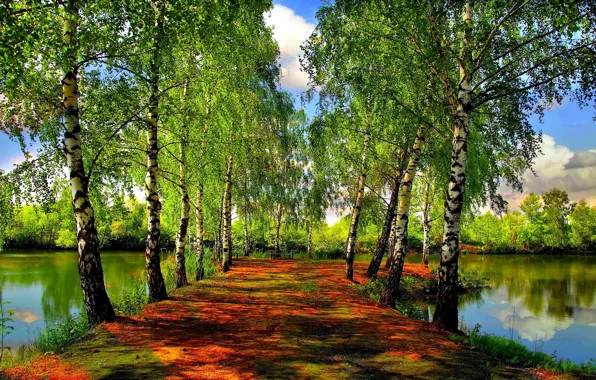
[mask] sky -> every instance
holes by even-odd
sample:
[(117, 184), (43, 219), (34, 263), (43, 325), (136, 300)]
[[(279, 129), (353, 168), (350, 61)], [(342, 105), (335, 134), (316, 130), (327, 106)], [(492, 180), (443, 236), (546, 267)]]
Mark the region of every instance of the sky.
[[(542, 123), (535, 117), (531, 120), (534, 128), (543, 133), (542, 154), (536, 159), (534, 168), (536, 176), (528, 171), (524, 176), (524, 194), (515, 193), (504, 186), (501, 191), (507, 201), (514, 210), (528, 193), (533, 192), (540, 194), (552, 188), (557, 187), (568, 192), (572, 201), (585, 200), (596, 206), (596, 122), (594, 118), (596, 111), (594, 106), (582, 110), (572, 101), (565, 101), (545, 113)], [(284, 0), (275, 3), (271, 13), (265, 16), (268, 24), (273, 28), (274, 36), (280, 46), (280, 62), (282, 70), (281, 84), (284, 89), (296, 96), (296, 104), (299, 104), (298, 97), (307, 88), (308, 76), (300, 70), (299, 58), (302, 53), (300, 46), (316, 26), (316, 12), (322, 1), (314, 0)], [(0, 169), (7, 171), (24, 159), (23, 155), (18, 144), (0, 132)], [(313, 117), (315, 110), (314, 104), (307, 104), (306, 113)], [(330, 211), (327, 218), (328, 222), (334, 222), (338, 218)]]

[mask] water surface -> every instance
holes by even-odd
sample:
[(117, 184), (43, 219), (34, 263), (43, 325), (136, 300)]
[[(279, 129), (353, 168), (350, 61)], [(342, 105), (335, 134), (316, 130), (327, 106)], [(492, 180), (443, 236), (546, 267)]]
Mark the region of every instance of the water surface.
[[(477, 270), (485, 274), (490, 280), (490, 288), (475, 294), (468, 294), (460, 297), (459, 316), (469, 328), (480, 325), (480, 331), (517, 340), (532, 350), (537, 350), (579, 363), (596, 357), (596, 257), (576, 256), (553, 256), (537, 255), (533, 256), (511, 255), (474, 255), (460, 259), (460, 266), (465, 270)], [(408, 262), (421, 262), (421, 255), (409, 255)], [(438, 255), (431, 255), (431, 262), (438, 263), (439, 259)]]
[[(15, 250), (0, 252), (0, 287), (3, 288), (1, 300), (11, 302), (4, 308), (14, 310), (13, 322), (14, 330), (5, 340), (5, 345), (10, 346), (13, 351), (21, 345), (30, 342), (38, 331), (43, 329), (47, 322), (72, 314), (79, 313), (83, 310), (82, 295), (78, 274), (76, 251), (47, 251)], [(109, 296), (113, 298), (119, 296), (124, 288), (129, 285), (135, 276), (139, 276), (144, 268), (144, 252), (111, 252), (107, 251), (101, 253), (106, 285)]]

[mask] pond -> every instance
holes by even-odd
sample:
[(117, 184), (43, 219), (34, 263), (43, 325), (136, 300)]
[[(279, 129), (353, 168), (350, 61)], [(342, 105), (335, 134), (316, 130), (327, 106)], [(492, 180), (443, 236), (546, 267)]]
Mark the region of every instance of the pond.
[[(468, 294), (460, 297), (459, 316), (470, 329), (480, 324), (480, 331), (516, 340), (532, 350), (537, 350), (579, 363), (596, 357), (596, 257), (584, 256), (553, 256), (537, 255), (533, 256), (511, 255), (473, 255), (460, 259), (460, 266), (465, 270), (477, 270), (485, 274), (490, 280), (490, 288), (475, 294)], [(421, 262), (421, 255), (409, 255), (408, 262)], [(431, 262), (438, 263), (439, 255), (431, 255)]]
[[(44, 328), (47, 322), (75, 313), (79, 313), (83, 310), (82, 295), (77, 268), (77, 251), (42, 251), (16, 250), (0, 252), (0, 285), (3, 289), (1, 300), (11, 302), (4, 308), (14, 310), (13, 322), (14, 330), (4, 341), (13, 351), (23, 344), (31, 342), (35, 334)], [(142, 274), (144, 267), (144, 252), (110, 252), (106, 251), (101, 253), (106, 285), (109, 296), (113, 298), (118, 297), (124, 288), (132, 282), (134, 277)]]

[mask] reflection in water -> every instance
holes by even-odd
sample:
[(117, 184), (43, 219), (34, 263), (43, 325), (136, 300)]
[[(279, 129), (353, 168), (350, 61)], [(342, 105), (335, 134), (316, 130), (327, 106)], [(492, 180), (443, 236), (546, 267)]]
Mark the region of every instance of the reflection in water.
[(11, 316), (15, 319), (17, 319), (29, 324), (30, 324), (36, 321), (42, 317), (29, 310), (13, 310), (13, 315)]
[[(7, 339), (7, 344), (14, 349), (20, 345), (29, 342), (37, 331), (43, 329), (47, 322), (75, 313), (81, 312), (83, 308), (81, 291), (77, 268), (77, 253), (73, 251), (31, 251), (19, 250), (0, 253), (0, 285), (3, 289), (3, 299), (11, 303), (7, 308), (14, 310), (13, 323), (15, 329)], [(117, 298), (125, 287), (133, 281), (133, 276), (141, 274), (144, 268), (144, 254), (136, 252), (102, 252), (102, 260), (106, 285), (110, 297)]]
[[(481, 331), (518, 340), (531, 349), (539, 349), (548, 354), (556, 353), (558, 357), (580, 362), (596, 357), (596, 257), (537, 256), (504, 255), (500, 256), (480, 256), (462, 257), (460, 264), (464, 270), (479, 270), (490, 279), (490, 288), (474, 294), (466, 294), (460, 297), (460, 316), (469, 327), (481, 324)], [(410, 262), (419, 262), (421, 258), (415, 255), (410, 258)], [(438, 256), (431, 257), (437, 262)]]

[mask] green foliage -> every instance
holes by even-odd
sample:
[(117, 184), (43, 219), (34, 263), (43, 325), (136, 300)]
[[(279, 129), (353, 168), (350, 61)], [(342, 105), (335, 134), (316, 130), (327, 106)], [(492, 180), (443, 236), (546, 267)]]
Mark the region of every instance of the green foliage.
[[(459, 284), (460, 292), (464, 292), (482, 289), (488, 287), (490, 279), (479, 270), (465, 269), (459, 266), (458, 271), (458, 280)], [(431, 272), (436, 278), (438, 275), (438, 267), (431, 268)]]
[(582, 200), (574, 208), (570, 218), (570, 223), (571, 231), (570, 240), (572, 245), (581, 249), (596, 251), (596, 207), (590, 207), (586, 202)]
[[(13, 248), (56, 248), (73, 249), (77, 247), (76, 236), (76, 229), (72, 215), (72, 206), (70, 198), (70, 190), (65, 186), (55, 193), (55, 200), (45, 207), (37, 204), (28, 204), (14, 209), (14, 216), (9, 227), (6, 231), (7, 237), (7, 246)], [(145, 204), (140, 203), (133, 199), (125, 199), (121, 193), (107, 198), (111, 200), (109, 205), (101, 205), (95, 208), (96, 224), (102, 248), (117, 249), (142, 249), (145, 244), (147, 221)], [(174, 238), (175, 232), (166, 230), (169, 223), (165, 222), (166, 229), (162, 235), (161, 246), (168, 245)]]
[[(395, 308), (403, 315), (411, 318), (420, 319), (426, 319), (426, 313), (415, 303), (419, 300), (413, 292), (414, 287), (419, 283), (423, 282), (424, 280), (411, 276), (405, 276), (402, 280), (400, 286), (400, 298), (396, 304)], [(356, 294), (365, 299), (369, 299), (375, 302), (380, 302), (382, 293), (387, 281), (385, 278), (377, 278), (379, 279), (369, 281), (363, 285), (353, 285)]]
[(115, 311), (117, 315), (136, 315), (140, 313), (143, 308), (147, 303), (148, 299), (147, 286), (146, 278), (144, 275), (138, 278), (134, 278), (130, 284), (123, 290), (119, 298), (111, 300)]
[(6, 237), (6, 233), (9, 227), (12, 222), (13, 215), (12, 194), (12, 187), (9, 181), (8, 176), (7, 177), (1, 169), (0, 172), (0, 251), (2, 251), (5, 241)]
[(73, 315), (47, 323), (46, 328), (37, 335), (33, 344), (38, 351), (43, 353), (50, 352), (54, 352), (64, 347), (70, 343), (86, 334), (89, 328), (87, 317), (85, 314), (76, 314), (78, 315)]
[(485, 288), (489, 286), (489, 278), (480, 271), (478, 270), (465, 270), (460, 268), (458, 272), (458, 276), (460, 289), (467, 291), (476, 290)]
[(387, 282), (385, 278), (377, 278), (379, 279), (369, 281), (363, 285), (354, 285), (355, 290), (357, 294), (363, 298), (371, 300), (375, 302), (380, 302), (381, 295), (384, 288)]
[(0, 288), (0, 368), (1, 368), (4, 355), (7, 348), (10, 352), (10, 347), (5, 347), (4, 342), (5, 337), (9, 335), (15, 329), (12, 325), (14, 312), (13, 310), (6, 310), (6, 307), (11, 303), (2, 300), (2, 288)]
[(580, 365), (575, 364), (568, 360), (558, 360), (555, 355), (550, 355), (537, 351), (531, 351), (518, 342), (502, 337), (479, 333), (480, 326), (476, 325), (472, 331), (468, 331), (468, 336), (464, 338), (452, 336), (452, 339), (474, 347), (480, 351), (502, 360), (511, 365), (535, 368), (544, 368), (550, 370), (564, 372), (582, 372), (590, 374), (596, 374), (596, 361), (592, 359)]
[(489, 212), (472, 218), (464, 224), (462, 235), (463, 241), (481, 245), (485, 251), (501, 253), (524, 251), (539, 252), (551, 252), (555, 250), (562, 253), (584, 252), (595, 251), (596, 245), (596, 207), (591, 207), (583, 200), (576, 204), (571, 204), (566, 193), (555, 188), (539, 196), (533, 193), (529, 195), (521, 202), (520, 207), (522, 211), (506, 212), (501, 218)]

